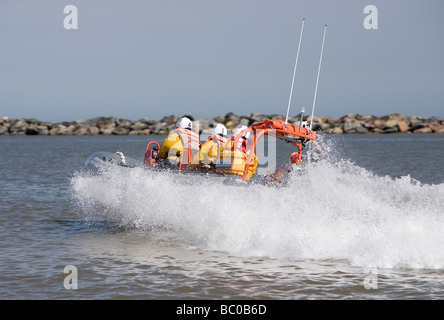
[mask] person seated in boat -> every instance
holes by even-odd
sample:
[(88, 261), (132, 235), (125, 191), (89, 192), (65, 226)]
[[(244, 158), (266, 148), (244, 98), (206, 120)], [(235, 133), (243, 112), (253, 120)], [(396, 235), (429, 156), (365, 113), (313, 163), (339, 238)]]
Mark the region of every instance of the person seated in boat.
[(293, 164), (299, 165), (302, 164), (302, 159), (300, 154), (298, 153), (300, 152), (293, 152), (290, 156), (291, 167), (293, 167)]
[(162, 143), (159, 149), (159, 161), (162, 166), (182, 170), (186, 169), (191, 162), (195, 154), (198, 154), (200, 147), (199, 135), (192, 130), (192, 123), (190, 119), (186, 117), (181, 117), (176, 124), (176, 129), (169, 134)]
[(290, 163), (285, 163), (280, 165), (273, 171), (266, 174), (264, 178), (264, 183), (267, 185), (281, 185), (285, 184), (288, 180), (291, 173), (296, 169), (300, 169), (299, 167), (302, 163), (301, 155), (297, 152), (293, 152), (290, 156)]
[(213, 170), (215, 166), (216, 161), (222, 151), (223, 153), (223, 148), (228, 141), (227, 136), (227, 131), (226, 127), (222, 124), (218, 124), (212, 129), (213, 134), (209, 138), (201, 147), (199, 153), (195, 155), (193, 159), (192, 164), (190, 164), (190, 168), (194, 169)]
[[(235, 138), (248, 127), (241, 125), (233, 130), (233, 135), (224, 146), (223, 151), (218, 159), (216, 166), (216, 173), (235, 175), (243, 177), (246, 181), (250, 180), (256, 171), (257, 167), (257, 156), (251, 148), (248, 148), (248, 139), (250, 135), (249, 131), (243, 134), (239, 139), (235, 147)], [(253, 152), (253, 160), (248, 165), (247, 173), (245, 172), (247, 159), (251, 152)]]

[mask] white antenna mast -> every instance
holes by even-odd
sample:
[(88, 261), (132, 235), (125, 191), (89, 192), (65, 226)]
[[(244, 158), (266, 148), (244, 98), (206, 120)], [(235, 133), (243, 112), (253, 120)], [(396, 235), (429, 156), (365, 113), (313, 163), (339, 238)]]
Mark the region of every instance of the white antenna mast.
[(312, 125), (314, 112), (316, 100), (318, 85), (322, 59), (324, 46), (325, 38), (327, 27), (327, 25), (325, 25), (324, 29), (324, 33), (322, 43), (320, 58), (318, 70), (316, 83), (314, 97), (313, 103), (312, 112), (310, 123), (310, 130), (312, 129)]
[(295, 77), (298, 61), (301, 43), (304, 26), (305, 21), (305, 17), (302, 22), (301, 32), (300, 35), (297, 52), (294, 69), (292, 81), (291, 88), (288, 105), (285, 123), (285, 128), (287, 125), (290, 107), (292, 96), (294, 84)]

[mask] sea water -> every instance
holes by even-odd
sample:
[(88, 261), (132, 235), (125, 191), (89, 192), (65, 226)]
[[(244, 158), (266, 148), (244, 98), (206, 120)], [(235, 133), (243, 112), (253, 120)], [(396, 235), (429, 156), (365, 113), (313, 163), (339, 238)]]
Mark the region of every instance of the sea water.
[[(86, 170), (84, 164), (90, 154), (97, 151), (119, 151), (142, 162), (146, 144), (150, 140), (162, 141), (163, 136), (49, 136), (1, 137), (0, 202), (0, 298), (6, 299), (243, 299), (443, 299), (444, 292), (444, 136), (439, 134), (383, 135), (320, 135), (319, 141), (322, 156), (314, 162), (307, 158), (303, 174), (293, 174), (285, 185), (280, 187), (257, 184), (233, 187), (211, 177), (191, 176), (181, 180), (173, 173), (154, 172), (140, 168), (107, 167), (97, 173)], [(286, 163), (292, 150), (291, 144), (277, 144), (277, 163)], [(66, 266), (76, 267), (77, 289), (66, 287)]]

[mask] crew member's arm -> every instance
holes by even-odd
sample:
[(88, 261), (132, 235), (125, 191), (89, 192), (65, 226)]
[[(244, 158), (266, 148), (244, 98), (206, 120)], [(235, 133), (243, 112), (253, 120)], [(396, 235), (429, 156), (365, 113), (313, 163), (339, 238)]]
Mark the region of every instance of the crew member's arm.
[(218, 154), (218, 146), (217, 142), (210, 140), (202, 146), (200, 154), (201, 154), (201, 158), (200, 159), (203, 165), (208, 166), (213, 163), (213, 165), (216, 161)]
[(202, 165), (202, 159), (203, 159), (202, 155), (208, 147), (207, 148), (208, 142), (208, 141), (201, 145), (199, 151), (199, 152), (194, 155), (189, 166), (192, 170), (193, 169), (201, 165)]
[(159, 150), (159, 158), (164, 159), (170, 158), (174, 156), (175, 157), (179, 157), (182, 149), (182, 145), (179, 134), (177, 133), (172, 133), (174, 134), (170, 134), (167, 138), (165, 138)]
[(254, 158), (253, 162), (249, 164), (248, 171), (245, 179), (248, 180), (253, 176), (257, 168), (257, 158), (256, 154), (254, 154)]

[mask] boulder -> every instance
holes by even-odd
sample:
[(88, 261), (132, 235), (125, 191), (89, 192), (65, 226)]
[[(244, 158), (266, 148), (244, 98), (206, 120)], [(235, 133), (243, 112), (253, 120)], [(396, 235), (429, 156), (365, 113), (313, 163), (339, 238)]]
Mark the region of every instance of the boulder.
[(361, 122), (361, 125), (366, 128), (370, 131), (373, 131), (374, 130), (374, 126), (372, 122), (366, 121), (365, 122)]
[(111, 135), (113, 132), (115, 128), (113, 125), (112, 127), (100, 128), (99, 130), (99, 134), (106, 135)]
[(62, 127), (57, 134), (60, 135), (72, 135), (74, 131), (76, 128), (76, 126), (72, 124), (70, 124), (70, 125)]
[(399, 113), (393, 113), (389, 115), (389, 120), (396, 120), (398, 122), (403, 120), (403, 115)]
[(91, 126), (99, 127), (99, 123), (100, 124), (105, 121), (107, 120), (105, 119), (111, 119), (111, 122), (115, 121), (113, 120), (114, 118), (97, 117), (95, 118), (91, 118), (86, 120), (85, 123)]
[(331, 128), (334, 128), (337, 122), (338, 123), (340, 124), (341, 123), (341, 119), (339, 118), (334, 119), (328, 118), (325, 122), (329, 124)]
[(344, 127), (344, 123), (340, 122), (339, 123), (335, 123), (334, 126), (336, 128), (341, 128), (343, 131)]
[(225, 115), (225, 119), (224, 122), (226, 123), (231, 122), (235, 124), (239, 123), (239, 122), (241, 118), (233, 113), (229, 112), (231, 113), (229, 113)]
[(6, 125), (6, 124), (0, 127), (0, 135), (9, 135), (9, 124)]
[(16, 119), (18, 120), (13, 120), (9, 128), (9, 133), (10, 131), (11, 135), (24, 135), (28, 126), (28, 123), (23, 119)]
[(100, 132), (106, 131), (110, 131), (108, 130), (113, 129), (117, 126), (116, 125), (114, 117), (109, 117), (107, 118), (100, 118), (95, 126), (99, 128), (102, 131)]
[(250, 124), (250, 119), (245, 117), (243, 118), (241, 118), (238, 124), (241, 125), (247, 126), (247, 128)]
[(74, 125), (69, 125), (67, 126), (63, 124), (55, 124), (51, 130), (49, 130), (49, 134), (52, 135), (69, 135), (73, 134), (73, 133), (76, 128)]
[(413, 132), (420, 129), (424, 128), (426, 125), (422, 123), (418, 123), (417, 125), (413, 126), (410, 128), (409, 127), (409, 131)]
[(62, 128), (64, 128), (66, 127), (61, 124), (54, 124), (50, 130), (49, 129), (49, 134), (52, 135), (57, 135)]
[(361, 121), (362, 122), (371, 122), (376, 119), (375, 118), (375, 117), (371, 115), (362, 115), (364, 116), (359, 116), (357, 120)]
[(368, 131), (368, 129), (362, 126), (360, 122), (356, 120), (352, 119), (347, 119), (344, 123), (344, 127), (343, 129), (344, 133), (367, 133)]
[(92, 135), (96, 135), (100, 134), (100, 129), (94, 126), (90, 126), (89, 129), (89, 133)]
[(45, 126), (49, 129), (48, 130), (52, 128), (53, 124), (49, 122), (42, 122), (38, 125), (41, 126)]
[(116, 121), (116, 127), (121, 127), (129, 130), (132, 124), (132, 121), (126, 119), (116, 118), (115, 123)]
[(386, 127), (383, 129), (383, 133), (394, 133), (399, 132), (398, 126), (394, 126), (392, 127)]
[(414, 128), (415, 127), (420, 126), (424, 127), (426, 123), (422, 117), (414, 116), (410, 118), (410, 127)]
[(348, 114), (342, 117), (341, 118), (342, 122), (345, 122), (347, 120), (356, 120), (356, 119), (358, 116), (358, 114)]
[(400, 121), (394, 119), (390, 119), (385, 122), (383, 128), (385, 132), (386, 129), (390, 129), (398, 126), (398, 122)]
[(129, 133), (129, 129), (123, 126), (117, 126), (112, 132), (112, 134), (117, 135), (127, 135)]
[(202, 119), (195, 121), (192, 122), (193, 131), (200, 134), (202, 131), (207, 130), (211, 127), (214, 121), (210, 119), (205, 118), (203, 119)]
[(404, 133), (408, 131), (409, 127), (405, 121), (399, 121), (398, 124), (398, 128), (400, 132)]
[(384, 133), (384, 130), (380, 128), (374, 128), (370, 131), (373, 133)]
[(361, 126), (359, 127), (358, 127), (354, 130), (356, 130), (356, 133), (363, 134), (365, 134), (369, 132), (370, 131), (366, 128), (362, 126)]
[(152, 134), (165, 134), (166, 130), (164, 129), (167, 124), (168, 123), (162, 122), (158, 122), (153, 125), (149, 127), (150, 130)]
[(151, 133), (151, 132), (149, 128), (145, 129), (144, 129), (140, 131), (140, 135), (150, 135)]
[(444, 129), (444, 125), (437, 123), (428, 123), (427, 126), (428, 127), (432, 129), (432, 133), (433, 132), (437, 133), (443, 130)]
[(251, 124), (258, 122), (261, 122), (267, 119), (268, 117), (263, 114), (259, 113), (254, 113), (249, 117), (250, 119)]
[(285, 121), (285, 117), (286, 118), (284, 115), (280, 115), (274, 114), (275, 115), (270, 115), (269, 119), (274, 120), (280, 120)]
[(412, 117), (410, 116), (406, 116), (405, 118), (404, 116), (403, 122), (404, 120), (406, 124), (410, 127), (412, 122)]
[(394, 133), (399, 131), (398, 123), (399, 121), (394, 119), (390, 119), (386, 121), (385, 122), (383, 128), (382, 128), (384, 133)]
[(38, 125), (42, 122), (41, 121), (35, 118), (24, 118), (26, 119), (22, 119), (25, 120), (28, 124), (29, 125)]
[(381, 119), (375, 119), (373, 122), (373, 128), (376, 128), (383, 129), (383, 128), (385, 125), (386, 121), (385, 121)]
[(334, 127), (334, 128), (327, 129), (329, 130), (326, 132), (330, 133), (337, 134), (342, 134), (344, 133), (342, 129), (343, 128), (338, 127)]
[[(300, 117), (289, 117), (288, 120), (289, 124), (290, 123), (296, 124), (295, 123), (300, 121)], [(285, 121), (285, 117), (281, 118), (283, 119), (276, 119), (279, 120)]]
[(331, 128), (330, 124), (322, 122), (322, 123), (319, 124), (320, 129), (324, 131), (326, 131), (330, 129)]
[(424, 127), (426, 126), (423, 127), (418, 129), (413, 130), (413, 133), (431, 133), (433, 132), (432, 128), (428, 127)]
[(74, 130), (73, 134), (76, 135), (90, 135), (91, 133), (91, 129), (94, 128), (96, 130), (98, 134), (99, 130), (97, 127), (92, 127), (86, 124), (83, 125), (79, 126)]
[(234, 128), (236, 125), (237, 124), (232, 121), (227, 121), (225, 124), (226, 128), (229, 129), (234, 129)]
[[(318, 123), (322, 122), (322, 119), (319, 117), (313, 116), (313, 123), (317, 122)], [(311, 117), (312, 118), (310, 114), (309, 116), (305, 117), (304, 116), (304, 121), (312, 122), (311, 121)], [(300, 115), (299, 118), (300, 120)]]
[(225, 117), (223, 116), (218, 116), (214, 118), (213, 119), (215, 123), (224, 123), (225, 119)]
[(140, 131), (149, 128), (149, 124), (144, 121), (138, 121), (136, 122), (131, 124), (130, 128), (131, 130), (135, 130)]
[[(174, 123), (175, 124), (178, 120), (180, 118), (176, 115), (168, 115), (170, 116), (166, 116), (161, 119), (160, 122), (170, 123)], [(191, 118), (190, 120), (192, 120)]]
[(47, 126), (39, 125), (30, 125), (26, 130), (26, 135), (49, 135), (49, 131)]
[(1, 118), (0, 119), (0, 124), (7, 123), (11, 122), (10, 121), (10, 118), (6, 116), (5, 116)]
[(433, 117), (429, 117), (425, 119), (425, 122), (428, 123), (439, 123), (440, 121), (440, 119), (434, 116)]

